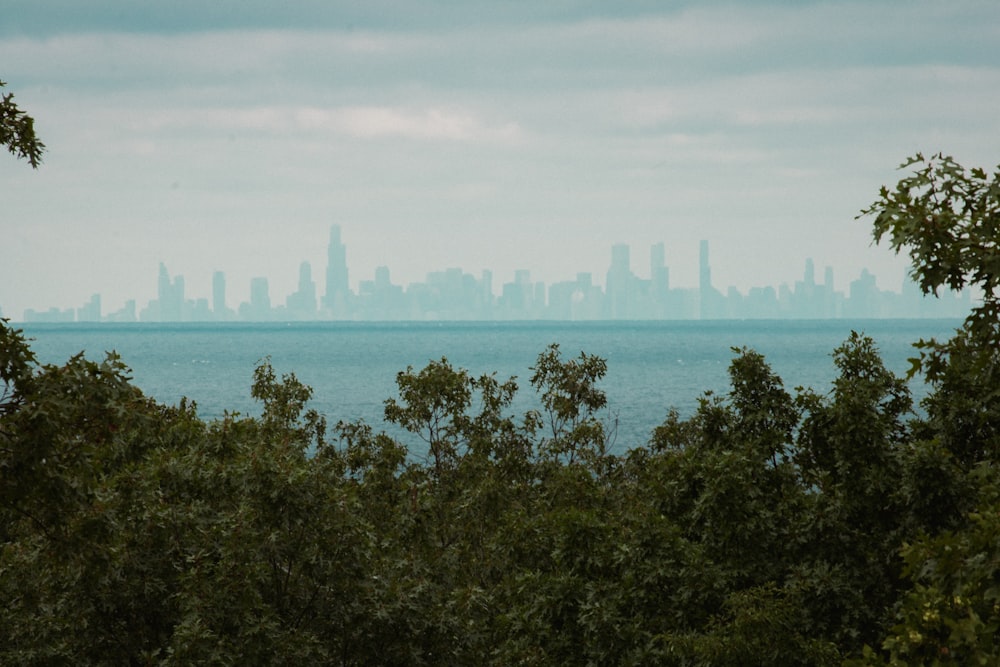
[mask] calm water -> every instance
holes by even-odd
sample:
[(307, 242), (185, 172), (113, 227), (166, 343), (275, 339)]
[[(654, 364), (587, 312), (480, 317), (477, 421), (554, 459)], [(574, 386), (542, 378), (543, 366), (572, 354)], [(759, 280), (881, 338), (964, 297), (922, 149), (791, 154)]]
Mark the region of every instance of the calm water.
[(60, 363), (81, 350), (91, 359), (100, 359), (106, 350), (116, 350), (131, 369), (136, 386), (164, 403), (176, 403), (183, 395), (196, 401), (203, 418), (219, 417), (225, 410), (257, 414), (260, 408), (248, 395), (256, 362), (269, 354), (277, 373), (292, 373), (315, 389), (312, 405), (331, 421), (362, 419), (381, 429), (383, 400), (395, 395), (395, 374), (409, 366), (420, 369), (430, 360), (444, 358), (476, 375), (497, 371), (498, 377), (518, 376), (521, 389), (515, 406), (518, 413), (537, 404), (528, 380), (535, 358), (551, 343), (559, 343), (565, 357), (577, 356), (581, 351), (607, 358), (608, 370), (603, 386), (608, 395), (610, 412), (620, 419), (616, 450), (644, 443), (672, 406), (689, 415), (705, 390), (725, 392), (732, 347), (746, 346), (763, 353), (789, 389), (805, 385), (823, 392), (835, 376), (831, 353), (855, 329), (874, 337), (888, 366), (899, 374), (906, 371), (913, 341), (921, 337), (946, 337), (961, 323), (956, 320), (833, 320), (829, 321), (753, 321), (605, 323), (392, 323), (74, 324), (22, 325), (42, 363)]

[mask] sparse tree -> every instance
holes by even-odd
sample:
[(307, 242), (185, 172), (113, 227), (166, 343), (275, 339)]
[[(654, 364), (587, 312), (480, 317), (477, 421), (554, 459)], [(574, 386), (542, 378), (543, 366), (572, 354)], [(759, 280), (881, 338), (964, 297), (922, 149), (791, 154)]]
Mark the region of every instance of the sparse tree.
[[(34, 127), (34, 119), (16, 105), (13, 93), (3, 93), (0, 97), (0, 145), (6, 146), (10, 152), (18, 158), (27, 159), (33, 168), (37, 168), (42, 161), (41, 157), (45, 147), (36, 135)], [(0, 79), (0, 89), (7, 84)]]

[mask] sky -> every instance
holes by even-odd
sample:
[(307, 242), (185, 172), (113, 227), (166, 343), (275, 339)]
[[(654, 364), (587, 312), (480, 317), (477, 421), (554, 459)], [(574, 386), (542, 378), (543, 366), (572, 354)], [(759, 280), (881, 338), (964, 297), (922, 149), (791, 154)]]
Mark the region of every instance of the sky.
[(915, 152), (952, 154), (961, 164), (992, 169), (1000, 163), (1000, 4), (994, 0), (813, 2), (478, 0), (264, 1), (0, 0), (0, 79), (30, 115), (48, 149), (38, 170), (6, 153), (0, 154), (0, 312), (17, 321), (25, 309), (76, 308), (100, 292), (106, 313), (135, 297), (139, 308), (155, 297), (159, 263), (185, 278), (187, 298), (210, 297), (212, 272), (226, 271), (230, 305), (248, 299), (250, 278), (267, 275), (273, 305), (296, 289), (299, 263), (309, 260), (321, 285), (330, 224), (340, 224), (353, 287), (386, 264), (396, 285), (422, 281), (429, 272), (456, 266), (476, 275), (491, 268), (495, 289), (522, 268), (549, 284), (588, 270), (603, 285), (614, 243), (630, 244), (633, 272), (648, 278), (649, 245), (664, 241), (672, 287), (696, 287), (699, 240), (710, 240), (713, 285), (719, 288), (790, 284), (801, 277), (806, 257), (834, 269), (836, 288), (845, 291), (867, 266), (883, 289), (899, 290), (907, 262), (871, 242), (871, 220), (855, 217), (903, 175), (897, 166)]

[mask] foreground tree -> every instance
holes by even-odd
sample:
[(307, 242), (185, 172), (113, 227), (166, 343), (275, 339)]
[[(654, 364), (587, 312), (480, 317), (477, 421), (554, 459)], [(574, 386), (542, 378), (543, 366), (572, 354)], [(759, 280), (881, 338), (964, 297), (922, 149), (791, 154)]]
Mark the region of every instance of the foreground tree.
[[(34, 127), (34, 119), (16, 105), (13, 93), (2, 93), (0, 97), (0, 145), (6, 146), (10, 152), (18, 158), (27, 159), (33, 168), (37, 168), (41, 162), (41, 157), (45, 147), (36, 135)], [(0, 81), (0, 89), (5, 86), (6, 82)]]
[(1000, 601), (995, 584), (1000, 578), (1000, 555), (997, 516), (1000, 491), (995, 470), (1000, 460), (1000, 168), (990, 177), (982, 168), (967, 169), (941, 153), (927, 159), (919, 153), (900, 166), (914, 170), (893, 189), (881, 188), (880, 198), (862, 213), (874, 217), (874, 239), (888, 238), (893, 250), (909, 252), (913, 274), (926, 294), (973, 287), (981, 299), (951, 339), (920, 341), (912, 372), (923, 372), (933, 391), (922, 403), (927, 416), (914, 422), (908, 474), (903, 480), (910, 514), (925, 520), (913, 522), (921, 531), (901, 549), (910, 586), (898, 606), (896, 623), (881, 645), (882, 652), (868, 647), (864, 660), (869, 664), (995, 664), (1000, 658)]
[(912, 168), (912, 174), (900, 180), (893, 190), (882, 187), (879, 199), (861, 213), (874, 217), (874, 237), (877, 242), (887, 238), (894, 251), (907, 251), (911, 260), (912, 274), (925, 294), (937, 294), (941, 289), (960, 290), (971, 286), (980, 299), (953, 338), (947, 341), (918, 341), (919, 357), (913, 360), (913, 372), (921, 371), (936, 390), (927, 404), (929, 430), (944, 440), (947, 447), (966, 468), (988, 458), (996, 460), (1000, 452), (1000, 166), (991, 178), (982, 168), (966, 169), (942, 153), (926, 158), (919, 153), (902, 164), (901, 169)]
[(193, 405), (159, 406), (130, 384), (127, 368), (113, 355), (98, 364), (76, 356), (63, 366), (36, 365), (21, 335), (4, 324), (0, 330), (0, 375), (7, 398), (0, 422), (0, 599), (0, 662), (7, 664), (145, 664), (336, 662), (368, 647), (366, 632), (371, 627), (367, 569), (376, 559), (352, 490), (344, 485), (340, 457), (306, 454), (325, 451), (320, 425), (301, 410), (304, 388), (290, 375), (278, 382), (268, 364), (259, 367), (253, 392), (265, 405), (261, 420), (232, 415), (210, 425), (199, 419)]
[[(900, 165), (900, 169), (912, 169), (912, 174), (900, 180), (894, 189), (883, 187), (877, 200), (861, 214), (874, 217), (874, 239), (879, 242), (886, 237), (896, 253), (905, 249), (910, 256), (913, 276), (924, 293), (937, 295), (940, 289), (960, 290), (970, 285), (977, 288), (982, 301), (973, 308), (965, 323), (960, 340), (969, 337), (983, 347), (1000, 348), (1000, 166), (991, 178), (982, 168), (966, 169), (949, 156), (939, 154), (926, 158), (920, 152)], [(920, 366), (932, 381), (936, 379), (952, 346), (931, 342)]]

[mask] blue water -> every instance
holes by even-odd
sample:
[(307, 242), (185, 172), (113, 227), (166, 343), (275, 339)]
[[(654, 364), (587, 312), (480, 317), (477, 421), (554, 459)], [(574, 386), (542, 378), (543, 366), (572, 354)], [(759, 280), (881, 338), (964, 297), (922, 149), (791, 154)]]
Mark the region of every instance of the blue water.
[(56, 324), (22, 325), (41, 363), (60, 363), (82, 350), (91, 359), (101, 359), (106, 350), (116, 350), (131, 369), (134, 383), (149, 395), (171, 405), (184, 396), (196, 401), (201, 417), (216, 418), (226, 410), (258, 415), (259, 407), (249, 395), (255, 365), (268, 354), (277, 373), (292, 373), (315, 389), (312, 405), (332, 422), (362, 419), (381, 430), (384, 399), (395, 396), (395, 375), (409, 366), (420, 369), (430, 360), (444, 358), (476, 375), (496, 371), (501, 379), (517, 375), (521, 389), (514, 407), (518, 413), (538, 405), (528, 381), (536, 356), (551, 343), (559, 343), (565, 358), (579, 355), (581, 351), (606, 358), (609, 372), (602, 385), (608, 396), (608, 417), (618, 417), (617, 451), (645, 442), (673, 406), (683, 415), (691, 414), (705, 391), (725, 392), (732, 347), (746, 346), (763, 353), (790, 390), (802, 385), (826, 392), (835, 374), (831, 353), (855, 329), (874, 337), (889, 368), (901, 374), (907, 370), (913, 342), (922, 337), (949, 337), (959, 320), (726, 321), (554, 323), (406, 323)]

